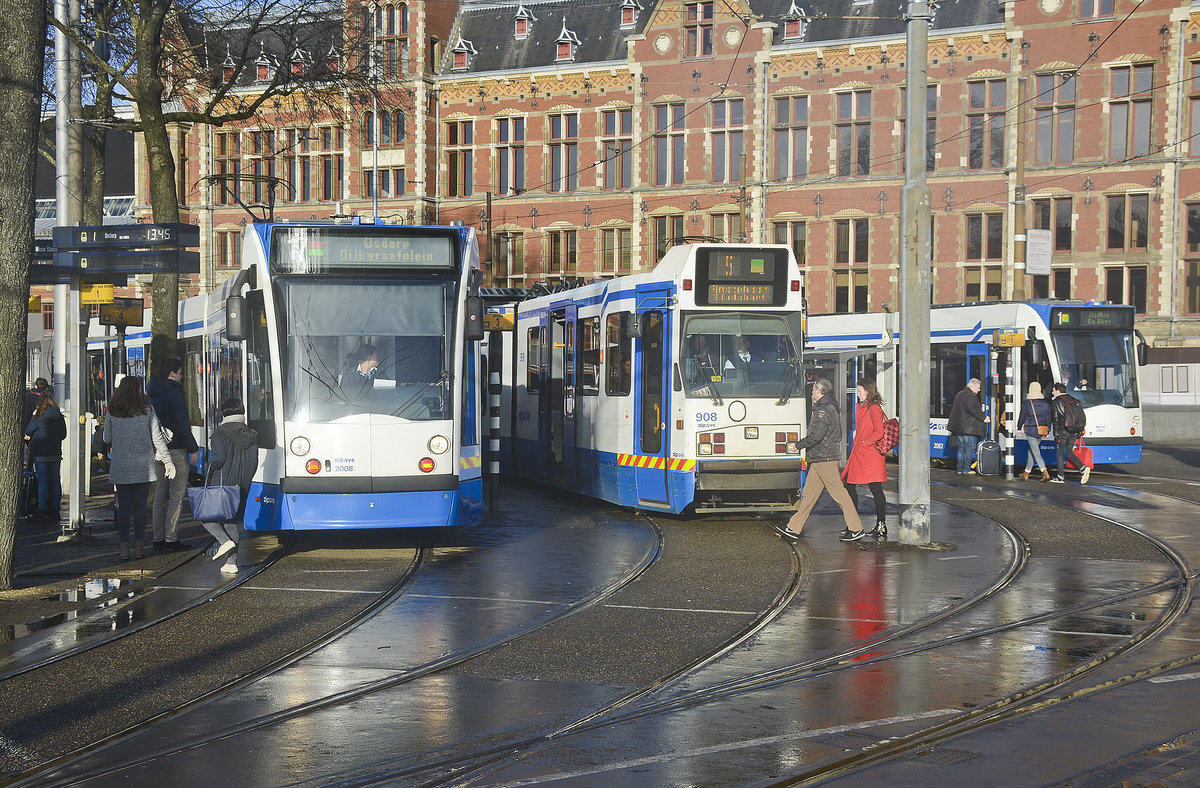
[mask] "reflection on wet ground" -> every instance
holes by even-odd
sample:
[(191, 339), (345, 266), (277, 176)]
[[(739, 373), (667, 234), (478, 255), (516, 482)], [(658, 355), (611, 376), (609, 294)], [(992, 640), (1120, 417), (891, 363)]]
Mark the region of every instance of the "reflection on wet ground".
[[(946, 492), (959, 504), (934, 503), (935, 538), (947, 549), (836, 541), (837, 510), (819, 510), (796, 549), (776, 539), (763, 525), (747, 524), (735, 542), (722, 542), (723, 533), (701, 522), (660, 522), (656, 528), (628, 514), (596, 509), (599, 518), (530, 504), (528, 497), (470, 536), (467, 545), (434, 547), (427, 568), (409, 591), (386, 610), (294, 665), (79, 761), (59, 772), (93, 782), (150, 781), (168, 776), (177, 785), (209, 785), (218, 763), (223, 773), (266, 786), (290, 783), (381, 782), (407, 784), (735, 785), (832, 775), (853, 764), (845, 781), (860, 784), (934, 782), (969, 774), (971, 784), (1004, 784), (1001, 738), (1022, 736), (1021, 768), (1040, 784), (1069, 778), (1126, 751), (1137, 751), (1157, 731), (1121, 730), (1116, 709), (1112, 735), (1122, 734), (1121, 750), (1108, 741), (1109, 731), (1092, 726), (1093, 743), (1079, 735), (1097, 707), (1054, 702), (1075, 693), (1097, 703), (1088, 689), (1129, 673), (1196, 656), (1200, 625), (1182, 610), (1200, 554), (1195, 503), (1103, 485), (1048, 493), (1043, 487), (968, 486)], [(1057, 718), (1075, 725), (1076, 750), (1066, 758), (1053, 747), (1040, 746), (1020, 731), (1041, 728), (1041, 743), (1055, 739)], [(710, 633), (710, 659), (680, 653), (681, 634)], [(630, 581), (616, 581), (656, 548), (662, 531), (662, 558)], [(769, 577), (776, 598), (786, 606), (767, 615), (776, 599), (757, 595), (756, 580)], [(597, 603), (559, 621), (554, 613), (601, 592)], [(795, 568), (802, 586), (791, 600), (778, 598)], [(658, 687), (644, 677), (688, 668), (679, 678)], [(1029, 700), (1043, 705), (1006, 723)], [(745, 559), (728, 578), (719, 565)], [(449, 658), (487, 646), (466, 662)], [(1195, 694), (1186, 681), (1172, 691)]]

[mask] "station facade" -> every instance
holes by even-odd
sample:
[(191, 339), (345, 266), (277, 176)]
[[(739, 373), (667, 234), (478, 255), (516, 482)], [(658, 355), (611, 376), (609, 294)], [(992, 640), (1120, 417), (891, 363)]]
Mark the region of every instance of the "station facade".
[[(809, 312), (882, 311), (899, 303), (906, 52), (905, 23), (896, 0), (535, 0), (508, 2), (385, 1), (349, 6), (344, 25), (368, 34), (376, 60), (377, 91), (344, 90), (316, 116), (304, 99), (273, 100), (243, 125), (176, 127), (173, 132), (185, 220), (201, 225), (202, 272), (187, 283), (192, 293), (213, 286), (239, 267), (239, 238), (248, 216), (229, 191), (250, 203), (266, 202), (264, 177), (277, 177), (275, 217), (321, 218), (372, 213), (403, 222), (464, 223), (480, 228), (490, 286), (519, 286), (648, 270), (678, 238), (709, 238), (791, 244), (803, 267)], [(1188, 0), (1149, 3), (1126, 0), (962, 0), (932, 5), (927, 100), (927, 177), (932, 199), (934, 303), (1037, 297), (1094, 299), (1137, 306), (1139, 328), (1154, 347), (1200, 345), (1200, 11)], [(272, 53), (265, 47), (254, 69), (221, 70), (222, 52), (208, 52), (214, 84), (226, 79), (244, 96), (304, 52)], [(1051, 232), (1051, 274), (1017, 278), (1015, 236), (1022, 225)], [(144, 173), (137, 202), (149, 203)]]

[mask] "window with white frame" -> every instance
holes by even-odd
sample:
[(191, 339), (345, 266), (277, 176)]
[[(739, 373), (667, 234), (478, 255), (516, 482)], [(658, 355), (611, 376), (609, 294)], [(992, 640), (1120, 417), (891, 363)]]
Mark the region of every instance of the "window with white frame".
[(602, 111), (602, 136), (601, 143), (604, 151), (603, 188), (607, 190), (627, 189), (632, 187), (632, 109), (611, 109)]
[(782, 221), (773, 223), (774, 243), (790, 246), (798, 264), (802, 269), (806, 261), (806, 223), (802, 221)]
[(1036, 198), (1032, 200), (1034, 221), (1034, 228), (1052, 231), (1053, 244), (1052, 248), (1054, 252), (1071, 252), (1072, 245), (1073, 198), (1068, 197)]
[(447, 123), (445, 127), (445, 142), (443, 148), (445, 156), (446, 192), (447, 197), (464, 197), (473, 195), (473, 120), (455, 120)]
[(325, 201), (335, 201), (343, 198), (343, 186), (345, 179), (345, 129), (340, 126), (324, 126), (317, 129), (319, 144), (320, 200)]
[(1085, 19), (1103, 17), (1110, 17), (1114, 15), (1115, 0), (1080, 0), (1080, 18)]
[(787, 96), (774, 98), (773, 132), (775, 153), (774, 179), (778, 181), (803, 180), (807, 177), (808, 120), (808, 96)]
[(1137, 314), (1145, 314), (1147, 307), (1147, 291), (1148, 271), (1146, 266), (1105, 267), (1105, 300), (1115, 304), (1124, 304), (1133, 306)]
[(603, 273), (627, 273), (631, 270), (632, 252), (632, 232), (630, 227), (606, 227), (601, 230), (601, 260)]
[(684, 19), (685, 57), (692, 58), (712, 56), (713, 52), (714, 12), (714, 2), (707, 0), (703, 2), (690, 2), (684, 4)]
[(711, 147), (712, 163), (712, 183), (730, 183), (739, 181), (742, 175), (742, 158), (744, 150), (743, 134), (744, 112), (744, 100), (740, 99), (714, 100), (711, 105), (712, 115)]
[(521, 117), (496, 118), (496, 163), (497, 169), (496, 188), (499, 195), (519, 194), (525, 190), (525, 119)]
[(988, 301), (996, 301), (1002, 299), (1002, 266), (969, 266), (964, 269), (964, 300), (969, 302)]
[(717, 212), (710, 214), (710, 236), (730, 243), (739, 243), (745, 241), (741, 214), (737, 212)]
[(1002, 260), (1004, 251), (1003, 236), (1003, 213), (970, 213), (966, 215), (966, 238), (965, 259), (969, 261), (992, 260)]
[(1035, 163), (1043, 164), (1072, 162), (1074, 158), (1076, 79), (1073, 71), (1038, 75), (1036, 79), (1035, 113), (1036, 121)]
[(655, 153), (655, 174), (654, 185), (682, 185), (684, 180), (685, 142), (685, 111), (683, 103), (674, 103), (654, 106), (655, 120), (654, 147)]
[(870, 174), (872, 95), (870, 90), (836, 93), (837, 175), (843, 177), (854, 175), (862, 176)]
[(1111, 85), (1109, 106), (1110, 122), (1110, 160), (1121, 161), (1134, 157), (1149, 155), (1151, 146), (1151, 118), (1153, 82), (1153, 64), (1148, 64), (1135, 65), (1110, 68)]
[(547, 234), (548, 256), (545, 273), (554, 273), (567, 276), (574, 276), (578, 271), (578, 234), (576, 229), (551, 230)]
[(653, 220), (654, 233), (653, 240), (656, 253), (656, 261), (661, 260), (664, 255), (678, 240), (684, 238), (684, 218), (682, 214), (657, 216)]
[(866, 264), (869, 259), (869, 220), (865, 218), (858, 219), (841, 219), (835, 220), (835, 256), (834, 261), (836, 265), (843, 265), (861, 263)]
[[(936, 164), (936, 145), (937, 85), (928, 85), (926, 93), (925, 158), (925, 172), (933, 172)], [(907, 121), (906, 116), (907, 106), (906, 88), (901, 88), (901, 92), (902, 128), (906, 127)], [(907, 151), (907, 132), (902, 132), (903, 150)]]
[(1148, 246), (1149, 201), (1149, 194), (1123, 194), (1121, 195), (1110, 195), (1106, 198), (1107, 208), (1107, 249), (1114, 251), (1122, 250), (1127, 251), (1146, 250)]
[(1000, 168), (1004, 166), (1004, 143), (1006, 100), (1007, 92), (1005, 79), (968, 82), (968, 120), (969, 134), (968, 169)]
[(549, 130), (548, 139), (548, 150), (550, 161), (550, 178), (549, 191), (554, 192), (575, 191), (578, 187), (578, 155), (579, 115), (574, 113), (548, 115)]
[(1190, 125), (1187, 150), (1190, 157), (1200, 157), (1200, 61), (1192, 61), (1188, 66), (1190, 76), (1187, 87)]

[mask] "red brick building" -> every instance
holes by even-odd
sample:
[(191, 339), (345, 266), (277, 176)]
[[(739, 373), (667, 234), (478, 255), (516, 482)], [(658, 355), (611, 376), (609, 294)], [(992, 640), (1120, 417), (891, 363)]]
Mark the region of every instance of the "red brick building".
[[(273, 175), (289, 184), (277, 193), (276, 217), (321, 217), (372, 212), (406, 222), (465, 222), (485, 233), (490, 283), (517, 286), (569, 276), (593, 277), (649, 269), (674, 239), (699, 236), (792, 244), (805, 269), (809, 311), (876, 311), (898, 302), (906, 51), (903, 19), (894, 0), (537, 0), (501, 2), (380, 2), (373, 17), (380, 77), (378, 130), (374, 132), (371, 96), (345, 90), (338, 108), (316, 119), (287, 101), (240, 128), (188, 127), (177, 132), (184, 203), (202, 230), (204, 271), (192, 287), (207, 287), (239, 265), (237, 240), (246, 214), (203, 177), (234, 172)], [(1200, 344), (1200, 16), (1187, 0), (961, 0), (938, 5), (929, 36), (928, 176), (933, 208), (933, 295), (936, 302), (1011, 298), (1015, 294), (1108, 300), (1138, 306), (1140, 328), (1155, 345)], [(1051, 230), (1052, 272), (1018, 281), (1014, 264), (1020, 210), (1028, 227)], [(264, 54), (265, 69), (286, 67), (288, 53)], [(241, 76), (239, 90), (253, 91), (259, 73)]]

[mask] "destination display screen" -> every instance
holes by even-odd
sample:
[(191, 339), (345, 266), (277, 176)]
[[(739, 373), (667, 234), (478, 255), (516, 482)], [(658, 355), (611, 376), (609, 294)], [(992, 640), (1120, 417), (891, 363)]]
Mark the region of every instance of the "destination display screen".
[(454, 269), (457, 263), (452, 234), (431, 232), (428, 228), (336, 226), (322, 227), (276, 227), (272, 231), (272, 269), (281, 274), (314, 274), (352, 270), (364, 271)]
[(739, 246), (735, 247), (702, 247), (696, 252), (697, 306), (779, 306), (786, 303), (788, 290), (788, 254), (786, 249), (767, 247)]
[(1125, 331), (1134, 329), (1134, 309), (1128, 307), (1122, 308), (1100, 307), (1077, 307), (1071, 308), (1053, 307), (1050, 316), (1050, 329), (1055, 330), (1120, 330)]

